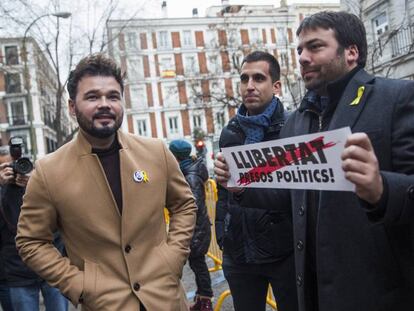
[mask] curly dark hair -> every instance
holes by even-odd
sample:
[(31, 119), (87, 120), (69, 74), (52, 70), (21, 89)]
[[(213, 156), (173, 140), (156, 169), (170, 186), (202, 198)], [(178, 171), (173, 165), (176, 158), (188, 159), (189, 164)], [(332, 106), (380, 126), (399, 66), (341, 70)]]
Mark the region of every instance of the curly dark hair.
[(83, 77), (88, 76), (107, 76), (114, 77), (120, 85), (122, 94), (124, 90), (124, 79), (125, 75), (122, 73), (121, 69), (114, 60), (101, 53), (96, 53), (87, 56), (80, 61), (77, 65), (75, 69), (71, 71), (69, 77), (67, 85), (67, 89), (71, 100), (75, 100), (77, 89), (79, 82)]

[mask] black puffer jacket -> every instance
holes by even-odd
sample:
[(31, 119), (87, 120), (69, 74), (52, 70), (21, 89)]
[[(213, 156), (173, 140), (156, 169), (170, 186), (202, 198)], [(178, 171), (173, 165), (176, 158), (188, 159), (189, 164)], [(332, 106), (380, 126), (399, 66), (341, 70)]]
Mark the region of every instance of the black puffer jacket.
[(196, 201), (197, 209), (197, 218), (193, 236), (190, 247), (191, 251), (190, 256), (199, 256), (207, 254), (211, 239), (211, 224), (208, 215), (205, 202), (205, 190), (204, 185), (208, 178), (208, 172), (205, 164), (203, 158), (198, 158), (189, 165), (181, 167), (183, 173), (191, 189)]
[[(265, 211), (262, 207), (271, 204), (277, 205), (280, 197), (280, 202), (290, 202), (289, 192), (280, 190), (251, 188), (246, 188), (243, 194), (243, 198), (248, 198), (250, 193), (258, 193), (254, 202), (243, 199), (250, 206), (258, 208), (245, 208), (234, 194), (219, 186), (216, 218), (215, 222), (217, 242), (226, 255), (230, 256), (236, 263), (270, 263), (284, 258), (293, 252), (293, 237), (291, 205), (286, 203), (274, 209)], [(240, 145), (244, 145), (245, 136), (235, 116), (222, 131), (219, 144), (221, 148)], [(263, 141), (279, 139), (279, 133), (284, 123), (285, 115), (283, 106), (280, 101), (271, 119), (271, 124), (267, 129)]]

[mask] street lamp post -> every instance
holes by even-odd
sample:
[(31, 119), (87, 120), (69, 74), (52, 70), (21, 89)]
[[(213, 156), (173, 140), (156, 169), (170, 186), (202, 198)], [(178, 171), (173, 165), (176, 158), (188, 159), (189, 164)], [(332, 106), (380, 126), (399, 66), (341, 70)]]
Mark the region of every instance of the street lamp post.
[(22, 42), (22, 55), (24, 55), (24, 84), (26, 92), (26, 99), (28, 112), (30, 137), (33, 160), (36, 160), (37, 154), (37, 143), (35, 135), (35, 130), (33, 126), (33, 112), (32, 101), (30, 91), (31, 88), (30, 83), (30, 75), (28, 65), (28, 55), (26, 46), (27, 36), (29, 31), (34, 24), (42, 18), (49, 16), (54, 16), (58, 18), (69, 18), (72, 14), (69, 12), (57, 12), (55, 13), (49, 13), (41, 15), (34, 19), (25, 30)]

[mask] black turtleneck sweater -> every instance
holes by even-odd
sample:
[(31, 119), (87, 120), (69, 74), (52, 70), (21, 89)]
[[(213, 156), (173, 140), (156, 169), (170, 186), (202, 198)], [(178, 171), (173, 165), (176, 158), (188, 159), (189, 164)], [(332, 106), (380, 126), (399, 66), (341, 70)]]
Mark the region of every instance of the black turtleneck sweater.
[(122, 192), (120, 170), (120, 163), (119, 150), (122, 148), (119, 143), (117, 138), (115, 138), (113, 144), (107, 149), (99, 149), (93, 148), (91, 152), (97, 154), (105, 173), (106, 177), (111, 189), (112, 193), (117, 205), (118, 210), (122, 215)]

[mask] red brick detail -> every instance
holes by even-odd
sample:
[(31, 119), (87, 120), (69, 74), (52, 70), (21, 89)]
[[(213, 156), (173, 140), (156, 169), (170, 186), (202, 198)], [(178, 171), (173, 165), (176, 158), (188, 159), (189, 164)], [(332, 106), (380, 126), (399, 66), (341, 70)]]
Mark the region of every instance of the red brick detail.
[(179, 48), (181, 47), (180, 38), (180, 33), (178, 32), (173, 32), (171, 33), (172, 41), (173, 48)]
[(225, 87), (226, 95), (230, 97), (234, 97), (233, 87), (232, 83), (232, 79), (226, 78), (225, 81)]
[(148, 46), (146, 33), (140, 33), (140, 45), (142, 50), (144, 50), (148, 49)]
[(132, 115), (128, 115), (127, 117), (128, 127), (128, 132), (130, 133), (134, 133), (133, 122), (133, 120)]
[(228, 105), (228, 109), (229, 119), (235, 116), (236, 112), (236, 108), (229, 106)]
[(266, 29), (262, 29), (262, 39), (264, 44), (267, 44), (267, 42)]
[(198, 60), (200, 69), (200, 73), (205, 74), (209, 73), (208, 72), (207, 65), (206, 56), (204, 52), (199, 52), (198, 55)]
[(126, 85), (125, 88), (125, 104), (126, 108), (131, 108), (131, 98), (129, 85)]
[(191, 131), (190, 127), (189, 116), (188, 110), (181, 110), (181, 115), (183, 130), (184, 135), (187, 136), (191, 135)]
[(201, 87), (202, 91), (203, 99), (204, 102), (208, 102), (209, 100), (210, 93), (209, 80), (202, 80), (201, 83)]
[(188, 100), (186, 92), (185, 82), (181, 81), (180, 80), (177, 84), (179, 94), (179, 98), (180, 104), (184, 104), (188, 103)]
[(121, 58), (121, 71), (123, 72), (127, 72), (127, 63), (126, 58), (127, 57), (123, 56)]
[(144, 55), (143, 58), (144, 75), (145, 79), (146, 78), (150, 77), (150, 73), (149, 58), (147, 55)]
[(205, 109), (205, 113), (207, 129), (208, 134), (214, 134), (214, 124), (213, 113), (212, 108), (207, 108)]
[(156, 55), (154, 56), (154, 60), (156, 71), (156, 76), (158, 77), (160, 76), (160, 72), (159, 63), (158, 55)]
[(204, 39), (203, 31), (195, 31), (196, 45), (198, 47), (203, 47), (205, 46)]
[(296, 51), (293, 47), (291, 50), (291, 59), (293, 68), (296, 68), (297, 67), (296, 58)]
[(149, 83), (147, 83), (146, 86), (147, 102), (149, 107), (152, 107), (154, 105), (152, 89), (152, 85)]
[(227, 35), (225, 31), (226, 30), (218, 30), (219, 45), (222, 46), (227, 46)]
[(174, 54), (176, 70), (176, 74), (179, 75), (184, 75), (183, 63), (182, 58), (182, 54)]
[(157, 49), (157, 43), (156, 34), (154, 31), (152, 34), (152, 38), (153, 48), (156, 49)]
[(249, 44), (249, 37), (248, 30), (246, 29), (242, 29), (240, 30), (241, 40), (242, 44), (247, 45)]
[(162, 92), (161, 83), (158, 83), (158, 88), (159, 104), (161, 106), (163, 106), (163, 96)]
[(150, 121), (152, 136), (153, 138), (157, 138), (157, 132), (156, 119), (155, 114), (154, 112), (150, 112)]
[(163, 137), (167, 137), (166, 124), (165, 117), (165, 113), (163, 112), (161, 112), (162, 127), (163, 133)]
[(124, 35), (123, 33), (119, 33), (118, 38), (118, 40), (119, 50), (124, 51), (125, 49), (125, 40)]
[(230, 71), (230, 69), (231, 69), (229, 56), (227, 51), (223, 51), (219, 53), (221, 54), (222, 65), (223, 71), (226, 72)]
[(289, 43), (293, 43), (293, 35), (292, 30), (291, 28), (287, 28), (288, 38)]
[(0, 100), (0, 122), (3, 123), (7, 123), (7, 107), (5, 103), (5, 102)]
[(276, 43), (276, 38), (275, 29), (272, 28), (271, 31), (271, 41), (272, 43)]
[(4, 92), (5, 90), (5, 75), (3, 71), (0, 71), (0, 92)]
[(280, 64), (280, 60), (278, 59), (279, 55), (278, 57), (278, 53), (277, 49), (274, 49), (273, 52), (274, 57), (279, 61)]

